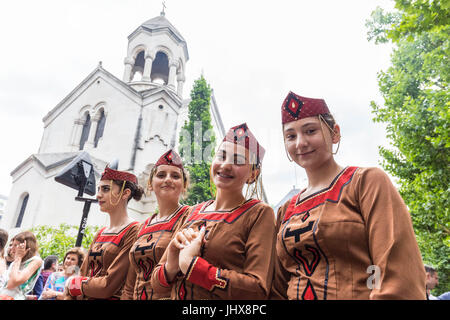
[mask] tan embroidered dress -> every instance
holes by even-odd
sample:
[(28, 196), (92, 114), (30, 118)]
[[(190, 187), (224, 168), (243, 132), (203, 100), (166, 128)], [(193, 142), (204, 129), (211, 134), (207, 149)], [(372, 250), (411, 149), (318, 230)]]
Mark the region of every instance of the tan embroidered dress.
[(155, 291), (172, 288), (171, 299), (265, 299), (269, 296), (273, 273), (273, 266), (275, 251), (275, 218), (273, 210), (270, 206), (257, 200), (250, 200), (230, 211), (209, 211), (205, 209), (213, 200), (194, 206), (182, 228), (192, 228), (198, 231), (204, 224), (206, 228), (205, 238), (206, 242), (201, 249), (200, 256), (193, 259), (186, 275), (178, 276), (172, 283), (168, 283), (164, 270), (165, 254), (152, 274), (152, 283)]
[(81, 267), (79, 275), (89, 277), (88, 281), (83, 281), (81, 288), (83, 295), (83, 299), (108, 299), (119, 300), (122, 294), (122, 289), (126, 279), (129, 266), (129, 251), (134, 241), (139, 226), (139, 222), (133, 222), (117, 233), (107, 233), (103, 231), (107, 228), (102, 228), (97, 234), (95, 239), (91, 244), (88, 254)]
[(374, 168), (347, 167), (337, 176), (329, 187), (317, 193), (300, 200), (300, 194), (295, 196), (279, 209), (277, 220), (277, 252), (276, 273), (273, 286), (272, 298), (307, 299), (425, 299), (425, 274), (420, 252), (415, 237), (410, 216), (406, 206), (387, 175), (382, 170)]
[(154, 292), (150, 280), (152, 271), (163, 255), (172, 237), (175, 230), (181, 226), (185, 219), (186, 215), (191, 207), (187, 206), (180, 206), (176, 212), (167, 220), (152, 222), (154, 216), (148, 218), (145, 222), (141, 224), (134, 243), (129, 254), (130, 266), (126, 282), (122, 296), (122, 300), (147, 300), (170, 299), (170, 288), (164, 291)]

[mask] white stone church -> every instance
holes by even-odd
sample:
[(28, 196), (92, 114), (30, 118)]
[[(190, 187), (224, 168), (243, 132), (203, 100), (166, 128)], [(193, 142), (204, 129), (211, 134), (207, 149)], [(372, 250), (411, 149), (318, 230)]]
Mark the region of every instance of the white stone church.
[[(177, 148), (179, 132), (186, 119), (189, 100), (183, 99), (186, 65), (189, 58), (187, 44), (178, 30), (162, 14), (145, 22), (128, 36), (128, 45), (123, 77), (119, 79), (103, 68), (101, 63), (71, 92), (43, 118), (44, 131), (38, 153), (27, 158), (12, 171), (13, 185), (0, 227), (10, 230), (28, 229), (38, 225), (58, 225), (62, 223), (79, 226), (84, 203), (73, 200), (78, 192), (57, 182), (53, 179), (67, 164), (83, 151), (88, 152), (93, 162), (97, 183), (107, 163), (119, 159), (118, 169), (131, 171), (138, 176), (139, 183), (145, 188), (150, 170), (161, 154), (170, 148)], [(157, 202), (153, 195), (138, 202), (130, 200), (129, 213), (135, 220), (144, 221), (155, 208)], [(217, 141), (222, 141), (225, 130), (213, 95), (211, 101), (211, 115)], [(87, 225), (109, 225), (109, 216), (100, 211), (97, 204), (92, 204)]]

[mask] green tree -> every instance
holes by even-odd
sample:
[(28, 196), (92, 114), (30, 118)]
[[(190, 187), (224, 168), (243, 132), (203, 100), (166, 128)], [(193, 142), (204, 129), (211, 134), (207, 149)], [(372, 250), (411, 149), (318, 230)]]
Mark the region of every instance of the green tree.
[(384, 99), (384, 106), (371, 102), (374, 121), (386, 124), (387, 136), (393, 148), (380, 148), (383, 167), (398, 180), (399, 191), (409, 208), (417, 238), (424, 262), (437, 267), (440, 278), (440, 284), (433, 293), (437, 294), (450, 290), (450, 239), (449, 198), (450, 174), (449, 170), (450, 150), (449, 128), (450, 120), (449, 80), (450, 72), (449, 54), (450, 48), (450, 1), (396, 0), (396, 12), (386, 13), (379, 8), (372, 13), (371, 20), (367, 22), (369, 40), (373, 40), (377, 43), (392, 42), (391, 66), (385, 71), (378, 72), (379, 89)]
[[(63, 223), (57, 227), (47, 226), (37, 226), (31, 229), (31, 230), (36, 236), (38, 243), (40, 256), (44, 258), (49, 255), (54, 255), (58, 256), (59, 263), (60, 261), (61, 263), (67, 250), (75, 246), (79, 226), (74, 226)], [(99, 227), (86, 226), (84, 236), (82, 242), (82, 248), (88, 249)]]
[(183, 202), (187, 204), (192, 205), (211, 199), (211, 191), (214, 186), (210, 182), (210, 166), (211, 160), (214, 154), (215, 138), (213, 129), (211, 123), (210, 106), (211, 88), (202, 75), (199, 79), (194, 82), (193, 88), (190, 94), (191, 100), (188, 109), (188, 121), (185, 122), (180, 135), (180, 154), (190, 175), (190, 186), (187, 199)]

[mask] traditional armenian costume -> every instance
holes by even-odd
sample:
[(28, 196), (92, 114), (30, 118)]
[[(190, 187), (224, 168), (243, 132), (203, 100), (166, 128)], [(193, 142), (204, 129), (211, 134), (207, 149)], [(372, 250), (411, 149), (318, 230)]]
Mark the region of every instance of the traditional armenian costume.
[[(415, 237), (410, 216), (406, 205), (386, 174), (378, 168), (347, 167), (338, 174), (327, 188), (301, 199), (302, 191), (284, 204), (277, 212), (277, 240), (276, 247), (277, 257), (273, 287), (272, 298), (303, 299), (307, 300), (324, 299), (425, 299), (425, 274), (420, 252)], [(282, 107), (282, 124), (330, 112), (324, 100), (302, 97), (290, 92), (284, 101)]]
[[(134, 242), (135, 236), (138, 231), (139, 222), (132, 222), (116, 233), (104, 232), (106, 227), (99, 230), (96, 234), (93, 241), (90, 246), (88, 254), (80, 269), (80, 275), (71, 277), (68, 284), (68, 290), (71, 297), (78, 299), (107, 299), (116, 300), (120, 299), (129, 267), (129, 251)], [(112, 180), (129, 181), (137, 184), (137, 179), (135, 175), (127, 172), (114, 170), (107, 167), (102, 175), (101, 180)]]
[[(275, 217), (272, 208), (259, 200), (251, 199), (231, 210), (223, 211), (211, 211), (206, 208), (213, 200), (196, 205), (190, 213), (181, 229), (190, 228), (198, 231), (202, 226), (206, 227), (204, 242), (200, 251), (200, 255), (193, 258), (185, 275), (180, 273), (170, 284), (167, 278), (164, 267), (166, 259), (164, 255), (152, 274), (152, 284), (155, 291), (171, 289), (171, 298), (176, 300), (195, 299), (265, 299), (269, 296), (273, 273), (273, 263), (275, 255)], [(224, 140), (242, 145), (255, 155), (257, 162), (261, 164), (265, 151), (245, 124), (230, 129)]]
[[(150, 280), (153, 269), (157, 264), (163, 255), (175, 231), (183, 223), (190, 208), (188, 205), (181, 205), (163, 221), (155, 221), (157, 214), (153, 215), (140, 225), (135, 241), (129, 253), (130, 266), (126, 282), (122, 296), (122, 300), (147, 300), (170, 299), (170, 289), (155, 292), (152, 287)], [(175, 166), (183, 170), (181, 159), (175, 151), (169, 150), (156, 162), (155, 167), (162, 165), (170, 165)]]

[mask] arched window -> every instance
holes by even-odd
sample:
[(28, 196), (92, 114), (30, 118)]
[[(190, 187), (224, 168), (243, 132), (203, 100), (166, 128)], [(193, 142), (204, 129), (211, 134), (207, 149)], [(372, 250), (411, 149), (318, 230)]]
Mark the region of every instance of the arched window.
[(133, 73), (132, 80), (130, 81), (134, 82), (137, 81), (141, 81), (143, 76), (142, 72), (138, 71), (137, 71)]
[(145, 51), (140, 51), (137, 55), (135, 61), (135, 63), (132, 69), (131, 76), (132, 81), (138, 81), (142, 80), (142, 76), (144, 71), (145, 61), (145, 56), (144, 58)]
[(18, 217), (16, 223), (15, 227), (17, 228), (21, 226), (23, 218), (27, 204), (27, 203), (29, 199), (29, 194), (26, 194), (22, 201)]
[(89, 134), (91, 123), (90, 116), (88, 112), (86, 112), (86, 118), (84, 123), (80, 140), (80, 146), (79, 150), (83, 150), (86, 141), (87, 141)]
[(100, 118), (99, 118), (96, 132), (94, 142), (94, 147), (97, 147), (99, 139), (103, 136), (104, 126), (105, 128), (105, 125), (106, 119), (103, 108), (100, 111)]
[(167, 84), (168, 82), (169, 70), (169, 64), (168, 66), (169, 61), (167, 55), (159, 50), (156, 55), (155, 59), (152, 64), (152, 69), (150, 77), (152, 82), (160, 83), (163, 84)]

